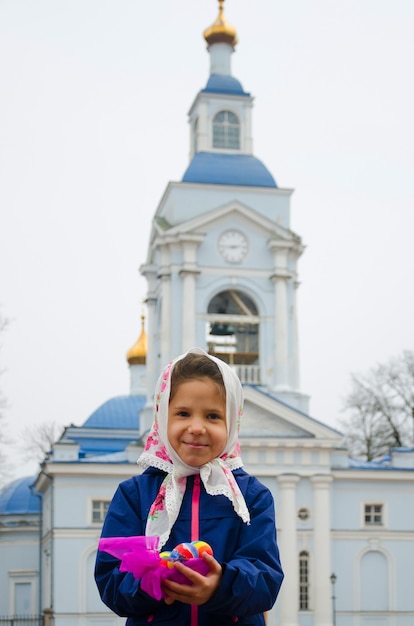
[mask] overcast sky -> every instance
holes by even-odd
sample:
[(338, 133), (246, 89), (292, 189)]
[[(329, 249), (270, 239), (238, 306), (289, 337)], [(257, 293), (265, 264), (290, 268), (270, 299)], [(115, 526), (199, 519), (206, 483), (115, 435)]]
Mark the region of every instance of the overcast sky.
[[(217, 18), (216, 0), (0, 0), (0, 312), (12, 321), (1, 339), (0, 365), (5, 369), (0, 386), (9, 403), (6, 413), (9, 434), (17, 442), (9, 450), (14, 476), (35, 472), (36, 466), (23, 459), (17, 446), (22, 428), (47, 421), (81, 425), (104, 400), (129, 392), (129, 374), (125, 354), (138, 337), (146, 284), (137, 269), (145, 259), (151, 219), (168, 181), (180, 181), (188, 163), (189, 141), (187, 113), (197, 92), (206, 85), (210, 61), (201, 32)], [(414, 118), (414, 1), (406, 0), (226, 0), (226, 19), (238, 29), (239, 42), (232, 60), (233, 74), (255, 98), (253, 125), (255, 155), (265, 163), (280, 187), (294, 188), (291, 227), (302, 237), (307, 249), (300, 260), (299, 321), (302, 391), (311, 395), (311, 416), (336, 427), (351, 372), (363, 372), (413, 346)]]

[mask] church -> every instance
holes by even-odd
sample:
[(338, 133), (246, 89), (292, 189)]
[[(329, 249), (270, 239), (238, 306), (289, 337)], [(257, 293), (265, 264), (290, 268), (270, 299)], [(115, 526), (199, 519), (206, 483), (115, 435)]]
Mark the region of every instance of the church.
[[(69, 425), (35, 476), (12, 482), (0, 495), (0, 625), (53, 626), (116, 626), (126, 623), (103, 606), (95, 586), (93, 570), (100, 530), (117, 483), (142, 471), (136, 464), (152, 421), (154, 409), (152, 393), (163, 365), (195, 345), (232, 365), (243, 384), (245, 401), (240, 437), (245, 470), (259, 478), (272, 492), (275, 499), (278, 539), (285, 578), (276, 606), (266, 615), (267, 626), (412, 626), (414, 622), (414, 598), (411, 590), (414, 556), (414, 449), (397, 449), (377, 462), (362, 463), (349, 458), (341, 433), (309, 416), (308, 397), (300, 391), (299, 369), (297, 291), (299, 284), (297, 261), (305, 249), (299, 235), (290, 229), (290, 200), (293, 190), (280, 187), (264, 163), (253, 152), (253, 97), (232, 74), (231, 61), (237, 42), (237, 30), (226, 21), (223, 0), (219, 0), (218, 18), (203, 32), (210, 60), (210, 74), (189, 108), (190, 160), (180, 182), (169, 182), (154, 214), (146, 258), (139, 259), (141, 274), (147, 279), (146, 313), (138, 340), (127, 353), (130, 375), (130, 395), (107, 399), (81, 426)], [(13, 621), (13, 616), (25, 617), (22, 622)]]

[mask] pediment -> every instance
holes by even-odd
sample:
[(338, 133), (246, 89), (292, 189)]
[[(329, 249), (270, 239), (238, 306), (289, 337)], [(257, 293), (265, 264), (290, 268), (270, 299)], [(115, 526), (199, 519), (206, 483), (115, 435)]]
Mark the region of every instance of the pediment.
[(158, 236), (171, 236), (175, 237), (190, 234), (202, 234), (214, 227), (219, 223), (229, 221), (235, 222), (241, 220), (266, 232), (268, 236), (287, 241), (299, 241), (299, 238), (290, 230), (265, 217), (250, 207), (237, 200), (230, 202), (215, 208), (187, 221), (183, 221), (176, 225), (170, 225), (167, 220), (161, 217), (155, 220), (155, 226)]
[(274, 396), (256, 387), (244, 386), (244, 393), (245, 401), (240, 433), (241, 439), (256, 438), (298, 439), (330, 440), (339, 443), (342, 439), (341, 433), (279, 400)]
[(250, 402), (245, 402), (241, 430), (241, 434), (242, 438), (253, 438), (257, 437), (264, 438), (294, 437), (305, 438), (314, 436), (310, 432), (285, 419)]

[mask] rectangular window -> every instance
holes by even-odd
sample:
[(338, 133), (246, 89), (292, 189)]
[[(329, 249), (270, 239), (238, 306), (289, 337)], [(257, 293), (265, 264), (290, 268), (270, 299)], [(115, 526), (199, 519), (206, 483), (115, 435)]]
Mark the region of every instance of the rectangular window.
[(365, 524), (370, 526), (375, 525), (383, 525), (383, 504), (364, 504), (364, 520)]
[(29, 582), (16, 582), (14, 588), (14, 615), (19, 616), (23, 616), (30, 615), (34, 613), (32, 605), (32, 584)]
[(302, 611), (309, 610), (309, 553), (305, 551), (302, 551), (299, 556), (299, 610)]
[(103, 523), (110, 504), (110, 500), (92, 500), (92, 523)]

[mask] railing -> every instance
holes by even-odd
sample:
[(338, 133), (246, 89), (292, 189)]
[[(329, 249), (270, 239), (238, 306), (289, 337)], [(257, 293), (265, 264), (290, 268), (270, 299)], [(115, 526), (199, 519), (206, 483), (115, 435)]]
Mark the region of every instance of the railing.
[(260, 385), (260, 365), (250, 365), (238, 364), (233, 366), (241, 382), (243, 383), (255, 385)]
[(43, 616), (27, 616), (29, 615), (21, 616), (16, 615), (12, 616), (0, 616), (0, 626), (43, 626)]

